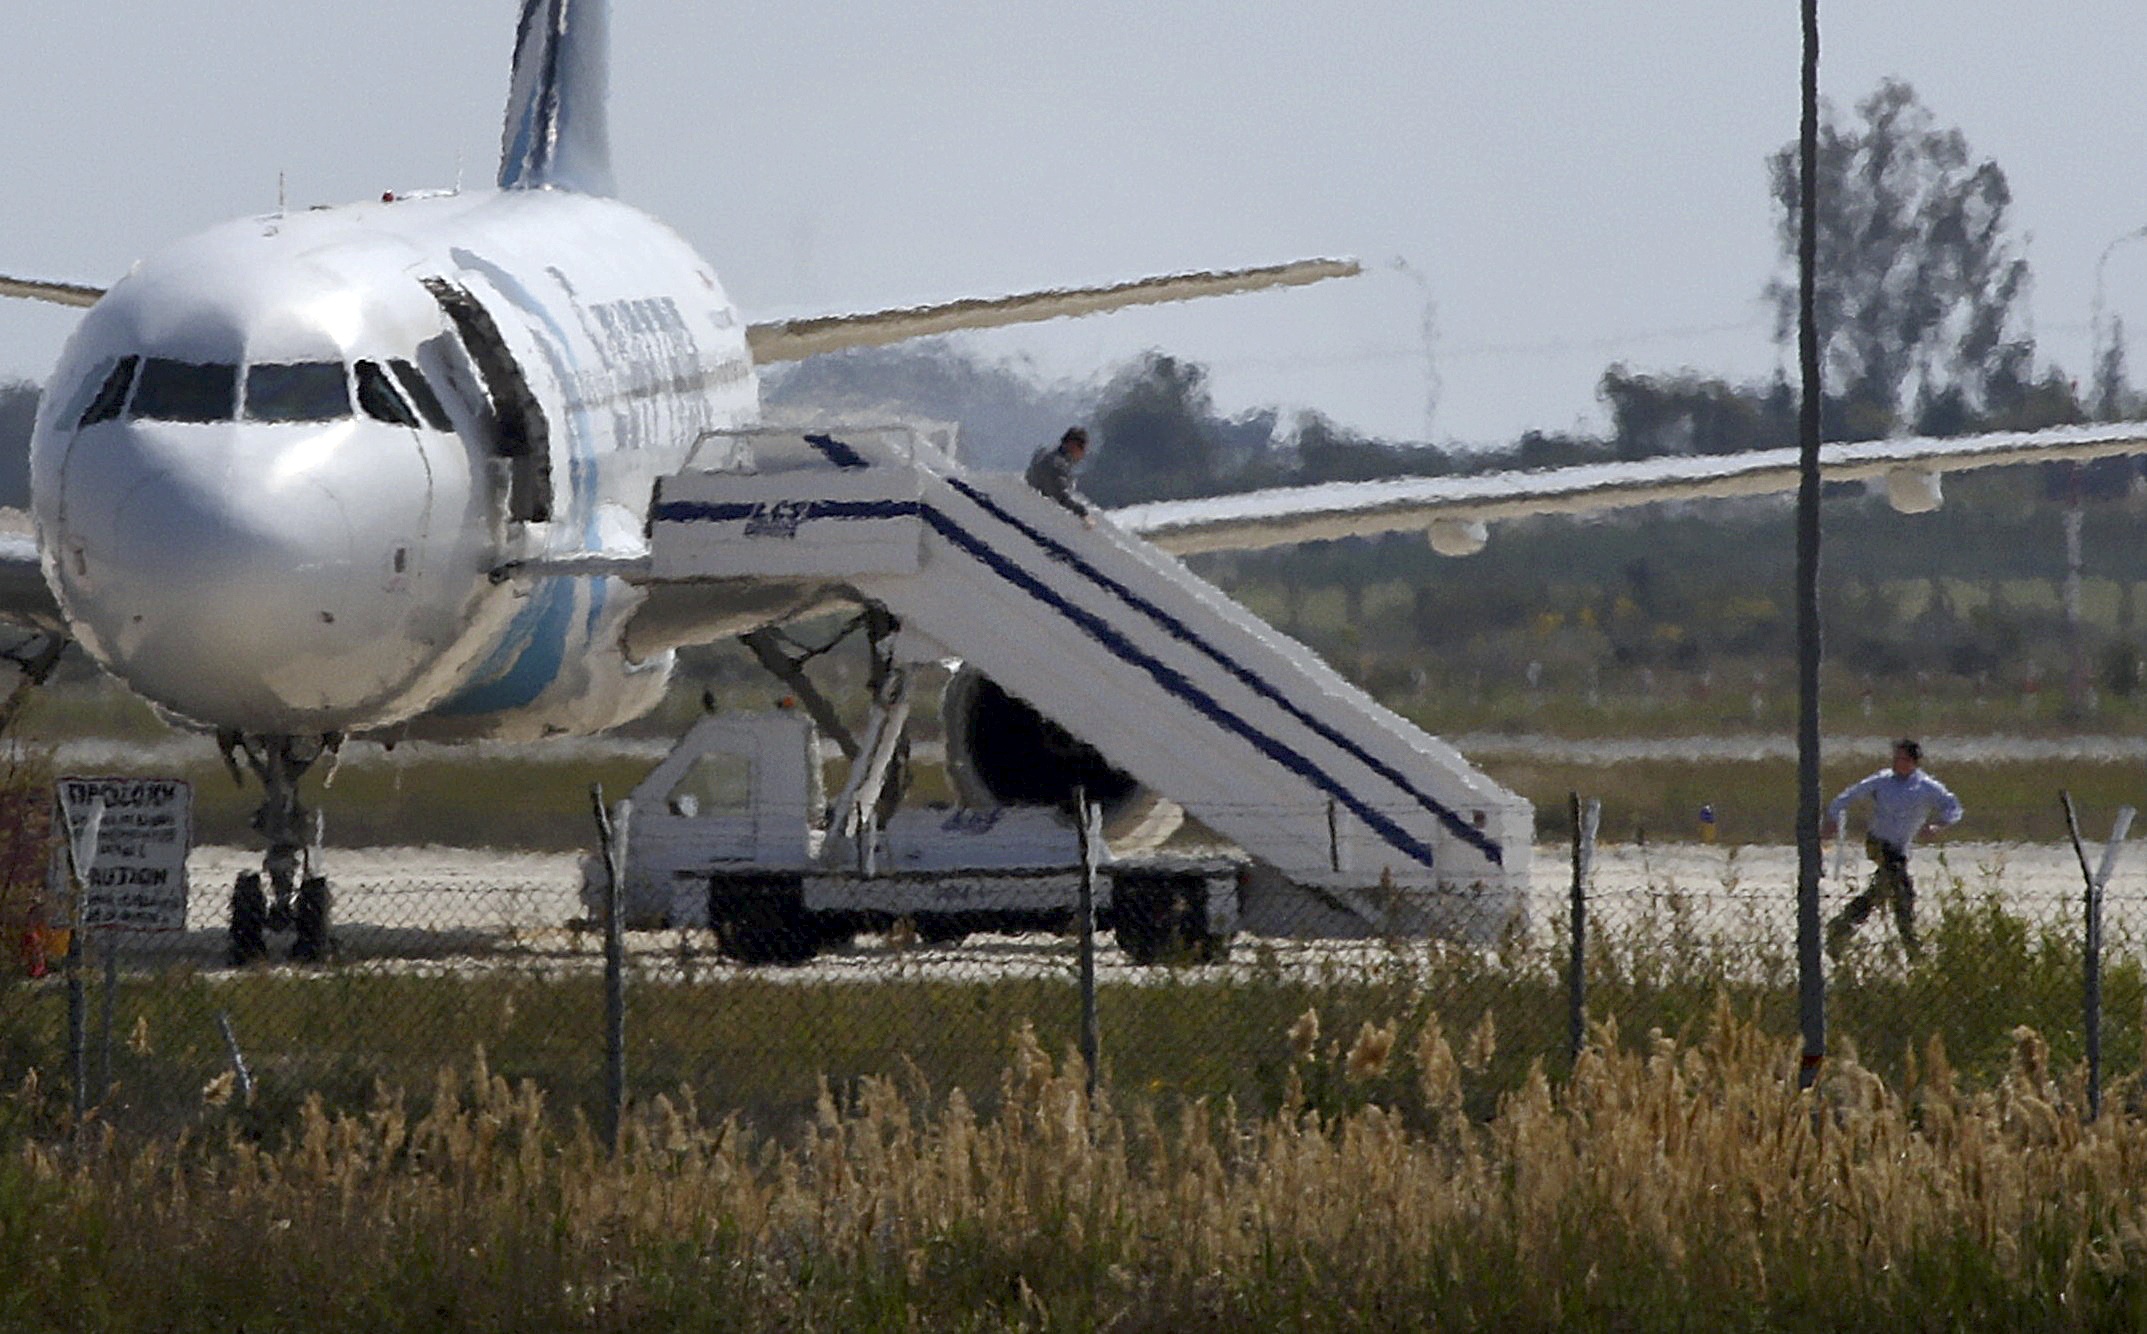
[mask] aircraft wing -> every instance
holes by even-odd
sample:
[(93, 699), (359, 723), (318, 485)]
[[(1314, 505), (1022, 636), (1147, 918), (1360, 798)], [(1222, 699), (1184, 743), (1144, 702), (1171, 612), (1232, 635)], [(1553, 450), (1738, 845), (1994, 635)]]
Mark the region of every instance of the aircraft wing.
[[(930, 335), (1097, 314), (1140, 305), (1159, 304), (1308, 284), (1362, 272), (1353, 260), (1315, 259), (1254, 268), (1165, 275), (1105, 286), (1043, 291), (993, 298), (973, 298), (926, 306), (765, 322), (748, 326), (748, 342), (756, 364), (790, 361), (847, 348), (880, 346)], [(28, 299), (75, 307), (92, 307), (106, 289), (70, 282), (0, 276), (0, 298)]]
[(85, 308), (93, 305), (104, 295), (104, 289), (86, 285), (59, 281), (19, 278), (0, 274), (0, 297), (36, 300), (73, 307)]
[[(1414, 530), (1429, 532), (1435, 547), (1449, 554), (1466, 554), (1482, 544), (1485, 524), (1534, 514), (1578, 514), (1664, 501), (1759, 495), (1794, 490), (1798, 483), (1798, 451), (1792, 448), (1724, 455), (1682, 456), (1529, 471), (1323, 484), (1130, 506), (1109, 512), (1116, 524), (1175, 554), (1257, 549), (1301, 542)], [(1895, 509), (1917, 513), (1938, 507), (1940, 473), (2032, 462), (2077, 461), (2147, 452), (2147, 423), (2121, 423), (1948, 438), (1905, 438), (1822, 446), (1821, 467), (1824, 481), (1884, 480)]]
[(925, 336), (1102, 313), (1139, 305), (1158, 304), (1306, 284), (1360, 273), (1360, 266), (1353, 260), (1315, 259), (1255, 268), (1167, 275), (1100, 287), (1052, 290), (995, 298), (974, 298), (935, 305), (754, 324), (748, 328), (748, 343), (756, 364), (782, 362), (849, 348), (880, 346)]

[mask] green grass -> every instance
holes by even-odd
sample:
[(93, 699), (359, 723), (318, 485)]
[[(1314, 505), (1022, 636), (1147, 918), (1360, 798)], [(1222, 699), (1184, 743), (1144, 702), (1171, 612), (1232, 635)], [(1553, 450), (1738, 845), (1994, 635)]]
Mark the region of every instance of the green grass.
[[(604, 1072), (601, 985), (595, 973), (543, 976), (510, 968), (485, 975), (425, 976), (346, 969), (313, 974), (130, 973), (116, 1002), (107, 1121), (161, 1135), (215, 1116), (203, 1093), (228, 1067), (215, 1017), (229, 1014), (261, 1086), (254, 1116), (263, 1129), (286, 1123), (308, 1096), (334, 1107), (362, 1107), (378, 1085), (422, 1092), (440, 1067), (482, 1052), (493, 1071), (543, 1087), (556, 1106), (597, 1111)], [(1291, 1027), (1316, 1010), (1323, 1049), (1338, 1058), (1365, 1024), (1438, 1022), (1457, 1036), (1493, 1023), (1478, 1110), (1520, 1087), (1538, 1061), (1555, 1075), (1565, 1069), (1569, 1017), (1563, 938), (1487, 951), (1418, 943), (1305, 965), (1273, 946), (1248, 945), (1232, 969), (1157, 970), (1143, 985), (1104, 985), (1098, 995), (1104, 1071), (1116, 1086), (1173, 1105), (1227, 1101), (1251, 1116), (1275, 1112), (1290, 1094)], [(704, 957), (630, 983), (626, 1059), (635, 1102), (690, 1088), (703, 1108), (740, 1114), (774, 1134), (809, 1120), (824, 1077), (843, 1089), (873, 1075), (901, 1075), (943, 1095), (956, 1087), (988, 1102), (1013, 1029), (1030, 1024), (1052, 1051), (1077, 1044), (1078, 1006), (1069, 955), (1062, 975), (953, 981), (918, 975), (894, 955), (875, 981), (832, 982), (715, 967)], [(1988, 1083), (2004, 1071), (2016, 1026), (2048, 1034), (2054, 1060), (2069, 1068), (2083, 1057), (2080, 944), (2068, 932), (2036, 930), (1957, 883), (1925, 892), (1926, 957), (1906, 965), (1885, 931), (1867, 931), (1829, 981), (1833, 1041), (1888, 1078), (1907, 1079), (1934, 1036), (1968, 1077)], [(1797, 1027), (1792, 942), (1708, 935), (1670, 893), (1638, 917), (1591, 930), (1587, 1014), (1631, 1043), (1697, 1032), (1721, 1003), (1777, 1032)], [(0, 982), (0, 1089), (34, 1076), (56, 1112), (70, 1083), (64, 987)], [(2137, 941), (2116, 941), (2105, 962), (2106, 1058), (2111, 1069), (2136, 1067), (2147, 985)], [(1348, 1097), (1412, 1105), (1405, 1082), (1310, 1090), (1313, 1103), (1342, 1111)], [(89, 981), (92, 1051), (101, 1051), (100, 984)]]
[[(1680, 842), (1697, 839), (1701, 805), (1712, 806), (1723, 843), (1787, 845), (1795, 840), (1795, 760), (1631, 760), (1608, 766), (1496, 756), (1484, 762), (1485, 771), (1535, 804), (1539, 838), (1563, 839), (1569, 836), (1568, 793), (1603, 800), (1603, 837), (1626, 842), (1644, 831), (1650, 840)], [(2063, 843), (2067, 836), (2058, 792), (2071, 791), (2089, 837), (2097, 836), (2119, 805), (2147, 808), (2147, 780), (2136, 763), (2105, 763), (2073, 760), (1942, 764), (1934, 759), (1931, 767), (1961, 799), (1968, 814), (1959, 834), (1979, 840)], [(1822, 800), (1881, 766), (1885, 755), (1833, 755), (1823, 768)]]

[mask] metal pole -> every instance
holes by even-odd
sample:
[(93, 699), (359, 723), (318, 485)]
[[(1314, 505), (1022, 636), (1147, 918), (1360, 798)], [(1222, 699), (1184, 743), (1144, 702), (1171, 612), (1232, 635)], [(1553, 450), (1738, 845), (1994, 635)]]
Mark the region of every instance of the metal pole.
[(2068, 830), (2084, 879), (2083, 1016), (2088, 1071), (2087, 1080), (2088, 1120), (2098, 1119), (2101, 1105), (2102, 1035), (2102, 956), (2105, 890), (2120, 850), (2137, 812), (2131, 807), (2123, 807), (2117, 812), (2100, 866), (2091, 872), (2080, 836), (2075, 806), (2068, 791), (2058, 793)]
[(2081, 606), (2083, 564), (2083, 482), (2081, 464), (2069, 464), (2066, 507), (2061, 518), (2067, 570), (2061, 587), (2068, 657), (2067, 672), (2067, 708), (2070, 717), (2080, 717), (2086, 713), (2088, 683)]
[[(73, 1110), (78, 1124), (87, 1112), (86, 1025), (86, 1005), (81, 968), (83, 934), (80, 900), (70, 873), (71, 863), (66, 845), (54, 846), (47, 874), (47, 897), (54, 919), (67, 922), (69, 945), (62, 963), (65, 979), (69, 1064), (71, 1073)], [(64, 837), (64, 811), (55, 817), (61, 820)], [(64, 911), (58, 907), (64, 897)]]
[(1600, 800), (1590, 799), (1584, 804), (1577, 792), (1569, 792), (1569, 809), (1573, 830), (1570, 910), (1569, 1007), (1569, 1056), (1576, 1063), (1583, 1046), (1585, 1037), (1585, 978), (1586, 890), (1589, 882), (1601, 809)]
[(113, 1033), (115, 1025), (119, 943), (118, 933), (108, 927), (103, 933), (103, 952), (104, 972), (100, 1014), (98, 1097), (100, 1104), (109, 1097), (112, 1086)]
[(86, 1116), (88, 1109), (87, 1005), (83, 972), (83, 949), (84, 931), (77, 910), (66, 958), (70, 1064), (73, 1084), (73, 1109), (78, 1126)]
[(1098, 1067), (1100, 1060), (1100, 1033), (1097, 1009), (1095, 957), (1095, 893), (1100, 839), (1100, 808), (1090, 805), (1082, 788), (1075, 791), (1079, 822), (1081, 865), (1078, 895), (1078, 943), (1080, 1014), (1080, 1048), (1086, 1071), (1086, 1091), (1092, 1103), (1098, 1087)]
[(615, 1154), (619, 1149), (623, 1131), (626, 1091), (625, 1012), (625, 980), (623, 926), (623, 883), (610, 815), (606, 807), (601, 784), (592, 784), (590, 791), (607, 875), (604, 922), (606, 1077), (606, 1136)]
[(1433, 443), (1436, 412), (1442, 388), (1442, 379), (1437, 366), (1438, 307), (1428, 278), (1404, 257), (1398, 256), (1392, 262), (1392, 267), (1410, 280), (1417, 288), (1422, 300), (1420, 327), (1421, 350), (1425, 368), (1424, 443)]
[(2100, 1033), (2101, 986), (2100, 967), (2100, 905), (2095, 880), (2081, 840), (2075, 806), (2068, 790), (2062, 790), (2058, 793), (2069, 836), (2083, 877), (2084, 954), (2083, 1013), (2088, 1071), (2087, 1078), (2088, 1120), (2099, 1117), (2101, 1052)]
[(2092, 1021), (2089, 1028), (2092, 1055), (2090, 1078), (2090, 1119), (2099, 1116), (2101, 1097), (2101, 958), (2104, 935), (2104, 909), (2106, 888), (2114, 871), (2117, 857), (2137, 813), (2135, 808), (2126, 806), (2119, 809), (2113, 822), (2111, 833), (2093, 882), (2091, 915), (2092, 933)]
[(1799, 270), (1799, 343), (1802, 396), (1800, 416), (1800, 479), (1797, 508), (1798, 754), (1798, 893), (1797, 906), (1800, 1022), (1804, 1042), (1798, 1082), (1807, 1089), (1815, 1081), (1827, 1047), (1820, 927), (1820, 698), (1821, 630), (1819, 617), (1821, 381), (1816, 306), (1817, 157), (1819, 36), (1817, 0), (1803, 0), (1802, 112), (1800, 133)]
[(2112, 239), (2099, 254), (2095, 267), (2090, 317), (2091, 365), (2095, 396), (2092, 406), (2096, 420), (2108, 421), (2115, 419), (2114, 385), (2104, 382), (2103, 372), (2107, 349), (2111, 346), (2106, 314), (2106, 266), (2114, 251), (2122, 245), (2136, 239), (2147, 238), (2147, 225), (2126, 232)]

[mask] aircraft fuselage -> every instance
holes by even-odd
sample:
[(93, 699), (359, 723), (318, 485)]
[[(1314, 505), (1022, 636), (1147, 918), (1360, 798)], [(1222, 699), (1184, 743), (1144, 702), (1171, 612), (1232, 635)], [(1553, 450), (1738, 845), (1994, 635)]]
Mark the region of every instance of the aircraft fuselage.
[(741, 321), (708, 265), (669, 228), (616, 201), (548, 189), (416, 197), (243, 219), (198, 234), (137, 265), (80, 323), (52, 376), (32, 441), (33, 506), (43, 570), (76, 637), (105, 668), (163, 708), (208, 725), (252, 733), (415, 732), (524, 736), (600, 730), (653, 705), (669, 672), (669, 654), (629, 662), (618, 633), (638, 594), (619, 580), (592, 577), (494, 578), (507, 563), (629, 547), (641, 528), (653, 478), (676, 467), (702, 432), (747, 424), (758, 414), (757, 384)]

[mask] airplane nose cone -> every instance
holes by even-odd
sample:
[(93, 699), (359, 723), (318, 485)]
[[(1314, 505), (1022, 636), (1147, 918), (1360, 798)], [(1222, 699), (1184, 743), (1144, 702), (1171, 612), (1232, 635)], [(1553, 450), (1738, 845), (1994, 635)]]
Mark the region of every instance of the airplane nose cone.
[[(138, 485), (119, 509), (118, 539), (109, 543), (107, 557), (119, 579), (107, 621), (131, 675), (152, 698), (223, 694), (213, 685), (243, 663), (285, 677), (311, 675), (309, 660), (338, 648), (337, 610), (348, 597), (353, 538), (343, 508), (329, 490), (310, 482), (279, 489), (271, 504), (265, 498), (208, 496), (165, 474)], [(324, 681), (314, 700), (290, 703), (332, 704), (333, 684)]]
[(136, 449), (134, 473), (111, 458), (68, 482), (69, 514), (58, 555), (64, 587), (87, 648), (143, 695), (197, 720), (259, 732), (321, 732), (349, 726), (412, 671), (410, 657), (397, 651), (409, 601), (396, 576), (423, 521), (424, 493), (407, 498), (419, 511), (400, 522), (378, 492), (402, 479), (394, 468), (369, 469), (349, 437), (368, 434), (354, 423), (339, 423), (307, 436), (284, 429), (252, 441), (234, 427), (215, 446), (197, 438), (188, 449)]

